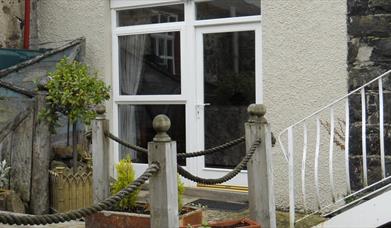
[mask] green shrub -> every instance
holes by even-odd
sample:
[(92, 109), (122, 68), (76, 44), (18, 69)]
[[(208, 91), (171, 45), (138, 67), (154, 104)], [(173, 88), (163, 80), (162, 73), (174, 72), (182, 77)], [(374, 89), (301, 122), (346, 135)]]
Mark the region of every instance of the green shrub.
[[(135, 180), (135, 173), (130, 156), (129, 155), (126, 159), (122, 159), (116, 166), (117, 175), (117, 179), (114, 183), (112, 187), (112, 193), (115, 194), (125, 188)], [(129, 209), (134, 208), (136, 204), (137, 196), (140, 190), (138, 189), (131, 194), (127, 197), (120, 201), (118, 205), (120, 209)]]
[[(112, 186), (112, 193), (113, 195), (125, 188), (132, 183), (135, 179), (135, 173), (132, 162), (129, 155), (126, 159), (122, 159), (115, 167), (117, 172), (117, 179)], [(126, 209), (130, 209), (135, 207), (137, 199), (140, 189), (138, 189), (126, 198), (120, 201), (118, 207), (123, 210)], [(180, 212), (183, 206), (183, 196), (185, 189), (184, 184), (181, 180), (180, 176), (177, 174), (178, 188), (178, 208)]]
[(178, 186), (178, 207), (179, 211), (182, 209), (183, 205), (183, 196), (185, 189), (184, 184), (181, 180), (180, 176), (178, 175), (177, 174)]
[(59, 117), (59, 113), (66, 115), (73, 124), (78, 120), (80, 120), (84, 123), (89, 124), (91, 120), (95, 118), (96, 114), (93, 109), (95, 105), (100, 104), (109, 99), (110, 97), (109, 91), (110, 89), (102, 80), (98, 79), (96, 72), (91, 73), (87, 65), (76, 61), (70, 61), (67, 57), (63, 57), (56, 66), (55, 71), (48, 73), (49, 79), (46, 86), (48, 93), (46, 100), (47, 105), (45, 109), (40, 112), (40, 118), (44, 118), (49, 122), (52, 133), (57, 124)]

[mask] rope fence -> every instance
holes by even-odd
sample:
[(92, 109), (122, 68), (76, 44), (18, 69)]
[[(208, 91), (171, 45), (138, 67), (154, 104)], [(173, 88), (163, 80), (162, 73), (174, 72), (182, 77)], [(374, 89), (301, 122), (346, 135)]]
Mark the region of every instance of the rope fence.
[(262, 141), (259, 139), (252, 145), (249, 151), (239, 164), (231, 171), (222, 177), (214, 179), (201, 178), (192, 174), (180, 166), (176, 167), (179, 174), (185, 178), (200, 184), (214, 185), (223, 183), (228, 181), (235, 177), (236, 175), (240, 173), (242, 169), (246, 167), (248, 162), (251, 158)]
[[(190, 180), (200, 184), (214, 185), (226, 182), (234, 178), (247, 166), (249, 186), (250, 208), (251, 214), (256, 215), (254, 219), (258, 222), (265, 218), (271, 224), (275, 223), (275, 216), (272, 196), (270, 192), (271, 176), (271, 166), (269, 166), (272, 137), (269, 127), (263, 118), (265, 111), (264, 106), (249, 106), (250, 119), (246, 124), (246, 136), (235, 139), (215, 147), (200, 151), (176, 154), (176, 143), (168, 136), (167, 132), (172, 124), (166, 115), (157, 115), (153, 121), (153, 127), (157, 133), (149, 150), (140, 146), (131, 144), (114, 135), (107, 130), (108, 123), (104, 116), (105, 109), (101, 107), (96, 111), (98, 115), (92, 126), (92, 136), (93, 166), (94, 174), (93, 178), (94, 198), (94, 205), (64, 213), (37, 215), (24, 215), (5, 213), (0, 213), (0, 223), (15, 225), (43, 225), (64, 222), (79, 219), (113, 207), (120, 201), (136, 190), (148, 180), (150, 185), (149, 191), (151, 199), (151, 227), (178, 227), (178, 217), (173, 213), (160, 213), (166, 211), (172, 210), (179, 205), (172, 195), (164, 195), (164, 193), (171, 194), (177, 187), (176, 179), (171, 177), (177, 173)], [(149, 166), (144, 173), (128, 186), (113, 196), (109, 196), (109, 176), (107, 147), (110, 139), (128, 148), (148, 155)], [(246, 154), (238, 164), (229, 172), (221, 177), (212, 179), (196, 176), (186, 170), (176, 163), (178, 159), (184, 159), (207, 155), (222, 151), (245, 142), (250, 146)], [(256, 194), (261, 194), (270, 199), (270, 203), (257, 201)], [(266, 160), (266, 166), (260, 164), (260, 160)], [(268, 212), (263, 214), (259, 211)], [(260, 179), (264, 181), (261, 185)], [(106, 199), (101, 201), (98, 199)]]
[(41, 215), (24, 215), (5, 213), (0, 213), (0, 223), (12, 225), (42, 225), (65, 222), (74, 220), (82, 218), (103, 210), (109, 209), (115, 205), (120, 201), (136, 190), (148, 180), (152, 175), (157, 173), (160, 169), (159, 164), (153, 164), (148, 167), (146, 171), (131, 184), (127, 187), (120, 191), (116, 194), (90, 207), (74, 210), (64, 213), (51, 214)]

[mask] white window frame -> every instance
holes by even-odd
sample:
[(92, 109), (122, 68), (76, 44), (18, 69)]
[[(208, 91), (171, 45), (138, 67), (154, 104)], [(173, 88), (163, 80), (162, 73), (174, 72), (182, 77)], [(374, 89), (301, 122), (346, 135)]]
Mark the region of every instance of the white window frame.
[[(199, 145), (199, 139), (195, 140), (190, 133), (200, 131), (195, 123), (197, 120), (196, 114), (197, 105), (201, 105), (197, 97), (200, 97), (195, 86), (191, 86), (197, 84), (196, 76), (196, 29), (209, 26), (237, 25), (244, 24), (257, 23), (261, 26), (262, 15), (202, 20), (195, 20), (196, 13), (195, 0), (111, 0), (112, 38), (112, 69), (113, 107), (113, 133), (118, 135), (118, 104), (162, 105), (179, 104), (185, 105), (186, 118), (186, 151), (193, 151), (201, 149)], [(180, 42), (181, 64), (181, 94), (175, 95), (120, 95), (119, 84), (119, 59), (118, 36), (168, 32), (174, 32), (179, 30), (181, 38)], [(175, 4), (184, 4), (184, 21), (155, 24), (138, 25), (117, 27), (117, 11), (121, 10), (141, 8), (170, 5)], [(198, 173), (200, 162), (191, 162), (187, 160), (186, 169), (193, 173)], [(262, 82), (262, 66), (256, 65), (256, 81), (257, 87), (263, 87)], [(136, 175), (141, 175), (148, 165), (135, 163)], [(117, 143), (114, 143), (114, 163), (119, 163), (119, 148)], [(257, 102), (262, 102), (263, 94), (257, 97)], [(261, 57), (261, 53), (256, 53), (257, 59)], [(184, 183), (195, 185), (191, 182), (187, 181)], [(261, 42), (257, 40), (257, 46)]]

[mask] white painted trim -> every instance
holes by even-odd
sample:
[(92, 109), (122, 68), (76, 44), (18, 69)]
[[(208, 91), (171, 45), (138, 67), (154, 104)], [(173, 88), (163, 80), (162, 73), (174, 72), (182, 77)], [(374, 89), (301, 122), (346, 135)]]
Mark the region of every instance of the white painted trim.
[(185, 24), (184, 22), (174, 22), (170, 23), (154, 24), (141, 25), (118, 27), (113, 29), (113, 34), (117, 35), (118, 36), (135, 35), (140, 34), (150, 34), (155, 33), (172, 32), (179, 31), (183, 30), (183, 28)]
[(258, 15), (254, 16), (235, 17), (227, 18), (210, 19), (206, 20), (197, 20), (194, 22), (194, 26), (198, 27), (202, 27), (220, 25), (225, 25), (242, 24), (258, 22), (261, 22), (262, 18), (262, 16)]

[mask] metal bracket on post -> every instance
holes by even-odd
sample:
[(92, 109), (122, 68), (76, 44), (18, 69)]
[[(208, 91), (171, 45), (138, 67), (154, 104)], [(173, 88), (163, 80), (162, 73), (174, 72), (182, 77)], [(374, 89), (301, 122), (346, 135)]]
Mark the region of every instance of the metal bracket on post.
[(245, 125), (246, 146), (247, 150), (250, 148), (257, 139), (261, 139), (261, 143), (260, 145), (247, 165), (248, 172), (248, 192), (249, 196), (250, 218), (261, 224), (262, 228), (275, 228), (276, 224), (275, 205), (273, 187), (273, 182), (271, 146), (272, 140), (270, 126), (264, 116), (266, 112), (265, 106), (261, 104), (253, 104), (248, 107), (249, 121)]
[(105, 199), (110, 196), (110, 192), (109, 179), (110, 178), (109, 171), (109, 153), (108, 149), (109, 141), (105, 134), (108, 127), (108, 121), (105, 117), (105, 105), (98, 105), (96, 108), (97, 115), (95, 120), (93, 120), (91, 125), (92, 129), (92, 150), (93, 172), (93, 202), (97, 203)]
[(179, 227), (178, 202), (177, 177), (176, 142), (171, 140), (171, 139), (167, 133), (171, 125), (170, 119), (165, 115), (157, 115), (153, 121), (153, 127), (157, 133), (152, 142), (148, 142), (148, 157), (149, 165), (155, 162), (159, 163), (160, 167), (160, 171), (155, 175), (150, 178), (149, 183), (150, 200), (151, 220), (151, 227), (170, 228)]

